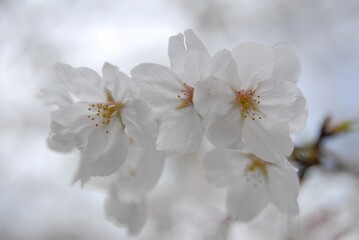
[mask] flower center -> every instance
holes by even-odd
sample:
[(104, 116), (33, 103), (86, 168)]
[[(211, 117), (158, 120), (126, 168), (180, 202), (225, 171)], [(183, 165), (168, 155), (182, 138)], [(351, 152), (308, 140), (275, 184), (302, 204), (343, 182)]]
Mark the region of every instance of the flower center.
[(250, 117), (253, 120), (257, 119), (261, 119), (261, 118), (258, 114), (258, 106), (260, 103), (259, 98), (260, 100), (260, 95), (255, 95), (255, 91), (251, 90), (240, 90), (242, 91), (237, 91), (235, 94), (235, 104), (240, 107), (242, 114), (243, 117), (246, 118)]
[[(119, 102), (115, 102), (110, 91), (106, 88), (105, 90), (107, 97), (107, 102), (103, 103), (89, 104), (89, 108), (88, 109), (91, 113), (88, 117), (90, 120), (95, 122), (95, 126), (97, 127), (101, 126), (103, 127), (107, 127), (113, 119), (119, 118), (119, 119), (123, 128), (124, 127), (124, 123), (123, 125), (120, 114), (121, 110), (123, 109), (125, 105), (123, 103)], [(108, 129), (105, 133), (109, 133)]]
[(256, 172), (254, 171), (259, 170), (262, 174), (263, 176), (267, 176), (267, 163), (256, 156), (254, 155), (250, 155), (250, 157), (252, 161), (249, 165), (247, 165), (246, 171), (252, 172)]
[(182, 89), (180, 94), (177, 96), (181, 101), (180, 105), (176, 108), (179, 109), (184, 108), (190, 105), (193, 105), (193, 100), (194, 88), (190, 86), (189, 86), (185, 83), (183, 83), (185, 89)]

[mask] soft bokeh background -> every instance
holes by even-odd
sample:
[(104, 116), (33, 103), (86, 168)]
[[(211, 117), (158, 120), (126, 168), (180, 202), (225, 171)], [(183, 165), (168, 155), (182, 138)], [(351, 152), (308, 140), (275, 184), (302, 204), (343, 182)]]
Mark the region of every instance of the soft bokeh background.
[[(348, 118), (358, 118), (359, 96), (359, 30), (359, 2), (355, 0), (251, 1), (182, 0), (126, 1), (122, 0), (98, 1), (85, 0), (43, 1), (0, 0), (0, 183), (0, 239), (128, 239), (126, 231), (107, 221), (102, 211), (106, 192), (93, 187), (81, 188), (77, 185), (69, 185), (76, 168), (78, 153), (61, 154), (51, 151), (46, 144), (52, 108), (44, 106), (36, 96), (40, 89), (55, 82), (51, 67), (58, 60), (74, 66), (87, 66), (99, 72), (105, 60), (118, 66), (127, 74), (132, 67), (141, 62), (157, 62), (168, 66), (167, 49), (168, 37), (189, 28), (193, 29), (205, 43), (211, 53), (224, 48), (232, 49), (239, 42), (254, 41), (272, 45), (278, 42), (288, 42), (294, 48), (302, 63), (302, 73), (299, 85), (307, 98), (309, 107), (308, 127), (294, 138), (298, 144), (313, 140), (324, 117), (330, 114), (338, 121)], [(359, 210), (357, 204), (359, 197), (359, 182), (356, 177), (345, 173), (326, 170), (317, 168), (310, 172), (303, 186), (300, 198), (301, 216), (289, 220), (271, 207), (256, 220), (249, 224), (237, 223), (230, 228), (228, 239), (359, 239)], [(154, 216), (138, 239), (220, 239), (211, 233), (219, 226), (215, 225), (223, 209), (211, 204), (210, 199), (215, 199), (219, 192), (200, 180), (195, 184), (184, 179), (198, 179), (202, 177), (196, 155), (196, 160), (173, 161), (169, 165), (178, 169), (176, 190), (168, 191), (172, 180), (165, 176), (150, 197)], [(355, 171), (359, 169), (359, 134), (352, 133), (331, 141), (327, 146)], [(171, 220), (164, 217), (170, 212)], [(177, 201), (175, 208), (170, 204)]]

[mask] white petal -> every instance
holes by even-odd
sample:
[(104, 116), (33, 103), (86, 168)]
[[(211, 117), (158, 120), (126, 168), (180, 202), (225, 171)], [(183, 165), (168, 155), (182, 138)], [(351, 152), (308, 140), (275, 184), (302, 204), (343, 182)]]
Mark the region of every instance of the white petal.
[(171, 68), (176, 74), (184, 74), (185, 72), (186, 64), (188, 56), (187, 55), (187, 51), (186, 47), (184, 43), (184, 35), (181, 33), (178, 34), (170, 37), (169, 40), (168, 48), (168, 52)]
[[(128, 145), (128, 139), (125, 133), (123, 132), (122, 127), (118, 121), (111, 123), (105, 130), (102, 126), (96, 128), (90, 133), (89, 137), (89, 141), (87, 147), (83, 150), (80, 166), (78, 171), (75, 176), (74, 181), (81, 180), (82, 184), (86, 182), (93, 176), (107, 176), (117, 171), (119, 167), (123, 164), (127, 157)], [(110, 133), (105, 133), (107, 129)]]
[(52, 87), (51, 87), (43, 89), (40, 92), (40, 97), (45, 101), (43, 102), (47, 105), (56, 105), (60, 106), (67, 105), (73, 103), (73, 101), (67, 90), (64, 87), (60, 86)]
[(303, 130), (306, 125), (306, 124), (308, 117), (308, 107), (306, 103), (305, 106), (304, 113), (300, 114), (297, 116), (293, 118), (289, 121), (289, 131), (292, 133), (298, 132), (302, 130)]
[(206, 47), (204, 45), (200, 39), (196, 36), (192, 30), (186, 30), (183, 37), (182, 33), (171, 37), (169, 40), (168, 54), (170, 59), (171, 67), (176, 74), (181, 77), (181, 80), (189, 85), (194, 86), (196, 82), (209, 76), (210, 72), (210, 63), (211, 59)]
[(146, 199), (143, 197), (138, 201), (129, 201), (126, 199), (122, 199), (120, 195), (117, 193), (116, 189), (112, 188), (109, 192), (106, 199), (105, 206), (104, 205), (106, 215), (108, 219), (121, 226), (125, 226), (128, 230), (130, 234), (135, 235), (139, 234), (145, 224), (148, 215)]
[(157, 141), (157, 150), (161, 151), (172, 152), (179, 154), (189, 153), (195, 151), (199, 146), (202, 140), (203, 136), (203, 132), (202, 119), (193, 107), (189, 106), (181, 109), (170, 112), (168, 114), (162, 121), (160, 125), (159, 134)]
[(262, 159), (269, 162), (277, 162), (282, 161), (284, 156), (289, 156), (293, 150), (293, 144), (289, 134), (288, 126), (287, 125), (263, 118), (261, 120), (255, 119), (257, 120), (245, 119), (243, 127), (243, 137), (245, 145), (249, 149), (256, 155)]
[(245, 149), (245, 145), (243, 141), (243, 138), (239, 138), (241, 139), (237, 139), (239, 140), (233, 144), (228, 146), (229, 149), (238, 150), (243, 150)]
[(167, 67), (156, 64), (144, 63), (139, 65), (132, 69), (131, 74), (134, 77), (138, 79), (139, 85), (141, 88), (141, 97), (145, 100), (157, 111), (167, 111), (171, 109), (175, 109), (180, 103), (177, 96), (181, 93), (181, 89), (183, 89), (182, 83), (176, 74), (173, 73), (172, 70)]
[(243, 89), (247, 89), (250, 87), (255, 87), (256, 82), (262, 80), (267, 79), (272, 77), (274, 69), (275, 63), (275, 57), (272, 48), (268, 47), (264, 45), (250, 42), (246, 43), (243, 43), (234, 48), (231, 53), (234, 60), (236, 61), (238, 68), (239, 77), (241, 84), (238, 81), (230, 83), (238, 90)]
[(143, 194), (146, 194), (154, 188), (158, 181), (162, 173), (164, 162), (164, 154), (162, 153), (153, 148), (149, 149), (146, 149), (140, 154), (139, 161), (137, 161), (137, 167), (138, 185), (142, 187), (141, 188), (143, 192)]
[(210, 63), (211, 59), (206, 47), (201, 40), (197, 37), (193, 31), (189, 29), (184, 32), (185, 38), (185, 43), (187, 48), (187, 52), (190, 59), (186, 66), (187, 77), (191, 79), (190, 85), (198, 81), (209, 76), (210, 72)]
[(88, 126), (86, 126), (76, 133), (75, 138), (76, 146), (80, 151), (84, 151), (87, 147), (89, 139), (89, 136), (91, 133), (96, 127), (92, 125)]
[(279, 81), (289, 81), (294, 83), (297, 82), (298, 78), (300, 74), (300, 69), (301, 69), (299, 60), (295, 54), (290, 47), (286, 44), (277, 44), (272, 48), (274, 52), (275, 56), (275, 66), (273, 78)]
[(92, 121), (89, 121), (88, 116), (90, 114), (89, 109), (88, 111), (89, 106), (88, 104), (81, 102), (77, 102), (79, 103), (69, 104), (71, 105), (66, 105), (51, 113), (51, 116), (52, 120), (58, 123), (65, 128), (76, 129), (80, 127), (88, 125)]
[(239, 81), (238, 68), (236, 63), (232, 57), (230, 52), (228, 50), (224, 49), (224, 50), (217, 52), (212, 59), (212, 70), (211, 75), (230, 82), (238, 82), (238, 84), (241, 84), (237, 81)]
[(79, 99), (84, 101), (93, 102), (100, 102), (106, 99), (104, 88), (104, 83), (100, 76), (96, 72), (91, 69), (84, 67), (74, 68), (67, 64), (57, 63), (55, 66), (56, 73), (66, 88), (75, 96)]
[(203, 166), (205, 174), (207, 181), (214, 185), (218, 187), (230, 186), (238, 184), (241, 181), (245, 181), (244, 176), (244, 171), (246, 167), (250, 160), (244, 156), (237, 151), (230, 150), (217, 148), (206, 154), (203, 161)]
[(260, 95), (260, 100), (261, 102), (258, 107), (260, 111), (266, 115), (266, 117), (272, 120), (289, 124), (294, 119), (299, 118), (303, 118), (302, 115), (306, 115), (305, 111), (306, 105), (306, 101), (302, 93), (296, 86), (296, 85), (290, 82), (276, 83), (271, 82), (269, 79), (260, 83), (256, 91), (256, 94)]
[(206, 135), (212, 144), (217, 147), (227, 147), (241, 140), (242, 136), (242, 123), (240, 111), (238, 109), (232, 108), (228, 113), (221, 116), (217, 115), (213, 116), (209, 116), (204, 120), (206, 128)]
[[(88, 110), (88, 104), (82, 103), (77, 103), (66, 105), (61, 107), (57, 110), (52, 113), (51, 116), (53, 120), (51, 124), (51, 136), (48, 142), (50, 147), (52, 147), (56, 150), (60, 150), (60, 145), (70, 150), (70, 146), (76, 145), (80, 150), (87, 145), (88, 136), (91, 130), (95, 128), (95, 124), (88, 118), (89, 111)], [(68, 141), (67, 143), (64, 141)]]
[(209, 77), (204, 81), (198, 82), (195, 89), (193, 99), (194, 105), (196, 110), (204, 117), (210, 114), (221, 115), (228, 113), (232, 109), (233, 103), (232, 103), (235, 98), (235, 94), (229, 86), (227, 82), (215, 77)]
[(164, 160), (164, 154), (155, 150), (154, 148), (150, 149), (144, 149), (131, 147), (129, 154), (128, 159), (124, 165), (120, 168), (117, 181), (119, 186), (119, 190), (122, 195), (126, 195), (130, 198), (136, 199), (152, 190), (155, 186), (162, 173)]
[(298, 205), (297, 200), (299, 189), (299, 180), (295, 169), (291, 166), (289, 162), (285, 162), (279, 165), (276, 164), (268, 165), (268, 174), (267, 179), (268, 192), (271, 202), (282, 212), (289, 215), (295, 215), (299, 213), (299, 209)]
[(106, 61), (102, 69), (103, 78), (105, 82), (105, 86), (111, 91), (112, 95), (116, 101), (123, 102), (130, 95), (129, 82), (132, 81), (127, 75), (121, 72), (120, 72), (118, 67), (107, 62)]
[(121, 112), (121, 117), (124, 124), (128, 131), (131, 138), (133, 138), (136, 143), (143, 147), (155, 147), (155, 138), (158, 132), (158, 127), (156, 122), (152, 115), (148, 106), (144, 101), (136, 99), (125, 104), (125, 108)]
[(64, 129), (61, 125), (54, 121), (52, 121), (51, 124), (51, 131), (47, 140), (47, 143), (50, 148), (56, 151), (63, 152), (68, 152), (72, 150), (76, 144), (74, 137), (74, 133), (69, 133), (64, 131)]
[(226, 200), (228, 213), (232, 218), (241, 220), (242, 221), (250, 221), (260, 213), (267, 205), (269, 201), (264, 181), (258, 183), (255, 178), (249, 178), (249, 181), (241, 181), (236, 185), (230, 187), (227, 191), (227, 198)]

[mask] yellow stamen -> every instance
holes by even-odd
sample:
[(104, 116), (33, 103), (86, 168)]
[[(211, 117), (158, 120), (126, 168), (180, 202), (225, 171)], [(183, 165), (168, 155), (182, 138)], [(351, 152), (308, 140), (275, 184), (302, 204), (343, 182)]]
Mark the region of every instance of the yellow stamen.
[[(121, 123), (123, 129), (124, 125), (122, 121), (120, 113), (123, 108), (125, 107), (124, 103), (119, 102), (115, 102), (110, 91), (106, 88), (105, 89), (106, 97), (107, 101), (106, 103), (92, 104), (90, 104), (88, 110), (92, 112), (93, 114), (91, 118), (90, 114), (88, 117), (89, 118), (93, 121), (94, 121), (96, 116), (96, 121), (95, 125), (97, 128), (102, 121), (103, 128), (105, 128), (112, 120), (113, 119), (118, 119)], [(91, 107), (95, 108), (93, 113)], [(109, 133), (108, 129), (105, 133)]]
[(259, 169), (266, 178), (268, 173), (267, 170), (267, 165), (268, 163), (262, 160), (256, 156), (254, 155), (250, 155), (250, 157), (252, 161), (247, 167), (246, 170), (252, 172), (253, 172), (258, 169), (258, 171)]
[[(175, 109), (181, 109), (191, 105), (193, 105), (193, 99), (194, 89), (195, 88), (191, 87), (185, 83), (183, 84), (185, 88), (186, 89), (182, 89), (180, 94), (177, 96), (180, 101), (181, 99), (181, 102), (177, 108)], [(182, 98), (181, 96), (182, 94)]]
[(235, 101), (234, 99), (235, 104), (239, 107), (242, 113), (242, 116), (245, 120), (245, 118), (249, 117), (253, 120), (257, 119), (261, 119), (261, 116), (259, 116), (258, 106), (260, 103), (259, 99), (260, 97), (259, 95), (255, 96), (255, 91), (251, 90), (246, 90), (248, 91), (240, 90), (242, 91), (237, 91), (235, 94)]

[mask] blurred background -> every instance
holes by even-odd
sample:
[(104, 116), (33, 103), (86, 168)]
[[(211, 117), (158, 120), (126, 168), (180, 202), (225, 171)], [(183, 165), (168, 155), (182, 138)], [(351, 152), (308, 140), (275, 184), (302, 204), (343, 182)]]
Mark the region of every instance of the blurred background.
[[(359, 118), (359, 30), (359, 2), (355, 0), (304, 0), (300, 1), (276, 0), (265, 1), (175, 0), (132, 1), (116, 0), (102, 1), (82, 0), (43, 1), (0, 0), (0, 104), (1, 108), (0, 127), (0, 240), (17, 239), (129, 239), (127, 231), (107, 221), (103, 211), (103, 204), (107, 191), (89, 186), (82, 189), (78, 184), (70, 185), (78, 160), (78, 152), (62, 154), (50, 150), (46, 144), (52, 107), (45, 106), (37, 96), (40, 89), (51, 85), (56, 81), (52, 71), (53, 64), (58, 61), (67, 63), (73, 66), (86, 66), (100, 72), (105, 60), (118, 66), (128, 75), (132, 67), (142, 62), (156, 62), (168, 66), (167, 45), (168, 37), (191, 27), (206, 45), (212, 54), (223, 48), (231, 49), (242, 41), (254, 41), (272, 45), (279, 42), (288, 42), (298, 55), (302, 65), (302, 74), (298, 84), (307, 98), (309, 109), (309, 117), (306, 129), (295, 136), (296, 145), (303, 145), (315, 140), (325, 117), (331, 114), (334, 122)], [(354, 132), (341, 135), (325, 142), (325, 148), (335, 155), (335, 159), (349, 168), (351, 172), (325, 167), (313, 167), (305, 177), (300, 195), (301, 215), (290, 220), (270, 207), (251, 223), (235, 223), (228, 230), (228, 239), (317, 239), (359, 239), (359, 182), (356, 175), (359, 171), (359, 134)], [(169, 161), (159, 185), (149, 197), (152, 214), (142, 233), (132, 239), (220, 239), (222, 228), (217, 222), (224, 210), (220, 204), (222, 191), (214, 189), (203, 180), (199, 162), (200, 154), (188, 156), (182, 161)], [(177, 171), (170, 179), (167, 175), (170, 171)]]

